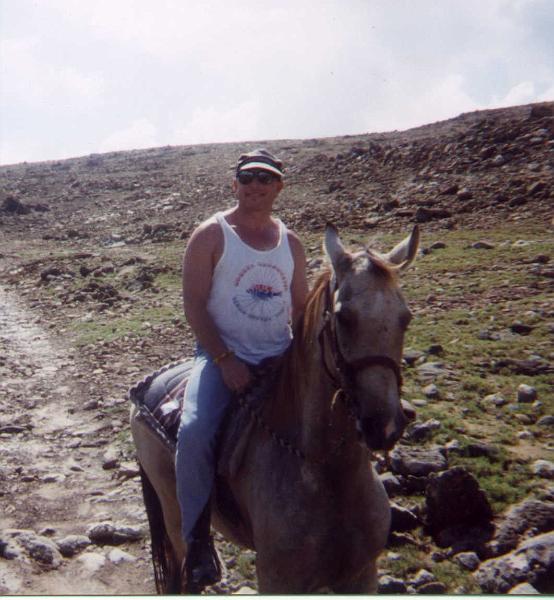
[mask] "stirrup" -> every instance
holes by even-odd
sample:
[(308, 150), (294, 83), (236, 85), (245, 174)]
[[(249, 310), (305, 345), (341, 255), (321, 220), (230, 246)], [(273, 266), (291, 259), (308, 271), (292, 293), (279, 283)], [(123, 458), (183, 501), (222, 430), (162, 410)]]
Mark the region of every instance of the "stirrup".
[(184, 591), (187, 593), (198, 594), (207, 586), (213, 585), (221, 580), (222, 576), (222, 566), (211, 535), (206, 537), (193, 539), (188, 546), (186, 555), (181, 568), (181, 581), (184, 582)]

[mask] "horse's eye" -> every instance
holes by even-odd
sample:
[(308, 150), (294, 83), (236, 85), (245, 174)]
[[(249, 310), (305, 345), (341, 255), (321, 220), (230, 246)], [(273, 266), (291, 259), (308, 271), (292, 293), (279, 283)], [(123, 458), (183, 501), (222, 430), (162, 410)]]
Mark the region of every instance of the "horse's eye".
[(337, 320), (341, 326), (346, 327), (353, 327), (356, 321), (356, 317), (355, 313), (352, 309), (345, 306), (341, 306), (340, 310), (336, 311), (336, 316)]

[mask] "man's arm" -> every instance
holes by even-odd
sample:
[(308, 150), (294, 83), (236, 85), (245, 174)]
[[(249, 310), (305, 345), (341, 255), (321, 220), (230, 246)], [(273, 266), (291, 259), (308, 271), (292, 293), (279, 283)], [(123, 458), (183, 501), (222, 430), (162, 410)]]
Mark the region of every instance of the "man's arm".
[(291, 285), (292, 313), (293, 328), (298, 319), (303, 313), (308, 293), (308, 286), (306, 272), (306, 258), (304, 249), (300, 240), (296, 234), (289, 230), (288, 235), (289, 244), (294, 262), (294, 270)]
[[(212, 279), (217, 257), (221, 252), (223, 241), (221, 229), (217, 223), (206, 223), (197, 228), (192, 235), (185, 251), (182, 274), (183, 282), (183, 301), (185, 316), (198, 342), (212, 358), (220, 357), (228, 351), (207, 308), (212, 283)], [(245, 387), (250, 380), (250, 372), (247, 366), (233, 355), (229, 354), (218, 363), (225, 383), (231, 389), (237, 391)]]

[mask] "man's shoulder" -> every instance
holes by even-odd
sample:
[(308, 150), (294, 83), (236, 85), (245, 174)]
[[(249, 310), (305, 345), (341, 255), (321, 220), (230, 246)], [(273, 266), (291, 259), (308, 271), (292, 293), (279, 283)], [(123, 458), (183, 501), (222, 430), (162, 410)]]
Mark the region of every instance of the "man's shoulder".
[(293, 249), (303, 251), (303, 244), (300, 238), (297, 233), (292, 230), (288, 228), (287, 229), (287, 236), (289, 243)]
[(221, 227), (217, 219), (217, 215), (213, 215), (205, 220), (196, 227), (192, 235), (196, 237), (208, 238), (213, 236), (217, 236), (221, 235)]

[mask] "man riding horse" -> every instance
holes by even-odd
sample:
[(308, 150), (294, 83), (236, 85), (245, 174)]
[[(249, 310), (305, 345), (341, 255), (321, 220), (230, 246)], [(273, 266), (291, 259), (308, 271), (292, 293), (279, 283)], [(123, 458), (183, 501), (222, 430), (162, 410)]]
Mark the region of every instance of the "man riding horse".
[(257, 365), (264, 359), (282, 354), (288, 347), (292, 338), (292, 323), (302, 314), (308, 290), (305, 265), (305, 253), (299, 238), (278, 219), (272, 216), (274, 203), (283, 188), (283, 166), (281, 161), (266, 150), (259, 149), (240, 156), (232, 187), (238, 203), (231, 209), (217, 213), (205, 221), (193, 232), (185, 252), (183, 264), (183, 298), (185, 315), (197, 341), (195, 361), (186, 390), (177, 444), (176, 469), (177, 493), (181, 513), (182, 535), (187, 545), (187, 553), (181, 572), (189, 587), (202, 587), (216, 582), (222, 576), (210, 534), (210, 499), (215, 477), (215, 440), (219, 427), (234, 394), (243, 391), (253, 379), (248, 365)]

